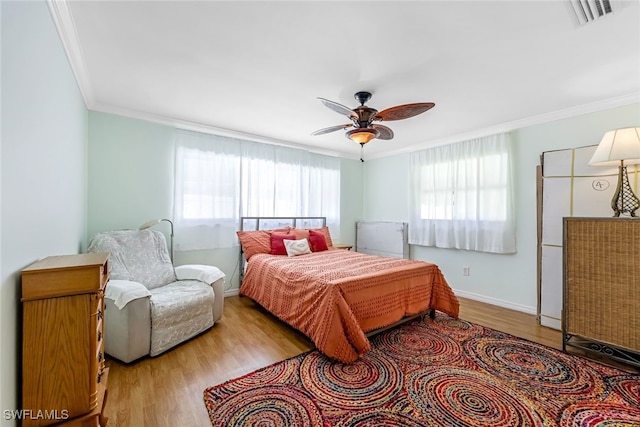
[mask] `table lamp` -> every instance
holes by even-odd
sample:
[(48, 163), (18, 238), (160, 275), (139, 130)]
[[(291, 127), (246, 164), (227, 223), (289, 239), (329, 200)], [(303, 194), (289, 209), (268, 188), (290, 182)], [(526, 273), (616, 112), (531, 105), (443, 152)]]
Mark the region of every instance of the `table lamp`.
[(618, 166), (618, 181), (616, 190), (611, 202), (611, 206), (614, 212), (614, 216), (618, 217), (622, 214), (627, 213), (632, 217), (636, 216), (635, 212), (640, 206), (640, 202), (634, 193), (629, 183), (627, 171), (627, 165), (640, 163), (640, 127), (629, 127), (610, 131), (605, 134), (595, 151), (588, 165), (601, 166)]

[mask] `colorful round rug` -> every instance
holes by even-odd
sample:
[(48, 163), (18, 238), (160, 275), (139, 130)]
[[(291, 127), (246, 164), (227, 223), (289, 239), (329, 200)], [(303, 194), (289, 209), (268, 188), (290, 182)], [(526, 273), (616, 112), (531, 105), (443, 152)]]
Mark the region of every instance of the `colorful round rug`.
[(352, 364), (339, 363), (314, 350), (205, 390), (204, 399), (213, 426), (240, 426), (410, 426), (481, 426), (640, 427), (640, 376), (471, 323), (439, 315), (434, 319), (419, 319), (381, 333), (371, 340), (372, 350)]

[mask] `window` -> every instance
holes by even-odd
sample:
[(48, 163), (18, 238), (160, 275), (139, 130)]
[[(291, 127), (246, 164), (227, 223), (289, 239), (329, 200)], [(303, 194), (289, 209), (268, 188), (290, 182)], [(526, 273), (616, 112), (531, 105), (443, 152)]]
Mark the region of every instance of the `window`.
[(235, 246), (237, 242), (236, 236), (241, 216), (325, 216), (333, 236), (338, 234), (340, 204), (340, 159), (272, 145), (180, 130), (176, 134), (176, 161), (174, 214), (176, 248), (181, 250), (204, 249)]
[[(422, 193), (420, 211), (420, 219), (452, 220), (456, 219), (505, 221), (507, 214), (506, 204), (508, 183), (506, 179), (506, 174), (494, 173), (503, 170), (508, 161), (507, 153), (501, 153), (484, 156), (479, 158), (464, 158), (456, 160), (442, 161), (432, 164), (426, 164), (420, 167), (421, 174)], [(451, 173), (455, 173), (455, 181), (467, 185), (452, 187)]]
[(510, 142), (508, 133), (420, 151), (410, 155), (410, 219), (409, 240), (411, 244), (501, 253), (515, 253), (515, 228), (513, 211)]
[(234, 219), (237, 212), (236, 196), (238, 188), (238, 180), (237, 173), (240, 157), (229, 153), (206, 151), (183, 147), (177, 149), (176, 159), (180, 165), (181, 175), (181, 182), (175, 184), (181, 186), (182, 192), (180, 217), (186, 220), (201, 220), (213, 218), (226, 219)]

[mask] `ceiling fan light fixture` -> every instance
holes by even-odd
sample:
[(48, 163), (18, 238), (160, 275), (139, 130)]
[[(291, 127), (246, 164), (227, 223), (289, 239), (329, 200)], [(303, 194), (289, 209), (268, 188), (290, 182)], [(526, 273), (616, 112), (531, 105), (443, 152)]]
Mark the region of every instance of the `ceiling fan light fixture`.
[(359, 101), (361, 105), (353, 109), (333, 101), (323, 98), (317, 98), (326, 106), (330, 109), (349, 118), (353, 122), (348, 124), (327, 127), (313, 132), (312, 135), (321, 135), (343, 129), (354, 128), (345, 133), (346, 137), (362, 146), (367, 143), (376, 138), (382, 140), (391, 140), (394, 136), (393, 130), (386, 126), (378, 124), (373, 124), (374, 121), (390, 121), (401, 120), (409, 118), (425, 112), (435, 106), (433, 102), (423, 103), (414, 103), (398, 105), (379, 111), (364, 104), (372, 97), (370, 92), (361, 91), (355, 94), (355, 98)]
[(379, 136), (379, 131), (375, 129), (371, 128), (358, 128), (346, 132), (346, 137), (359, 144), (365, 144), (369, 142)]

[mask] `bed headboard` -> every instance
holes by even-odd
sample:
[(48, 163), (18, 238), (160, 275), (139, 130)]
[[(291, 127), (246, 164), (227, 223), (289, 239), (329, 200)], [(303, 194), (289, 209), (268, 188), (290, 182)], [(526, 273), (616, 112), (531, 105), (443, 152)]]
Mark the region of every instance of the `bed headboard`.
[(401, 222), (357, 222), (356, 227), (356, 251), (358, 252), (389, 257), (405, 258), (409, 259), (408, 228), (408, 224)]
[[(298, 228), (309, 228), (314, 229), (326, 226), (326, 217), (311, 217), (294, 216), (290, 217), (240, 217), (240, 231), (249, 231), (266, 230), (283, 228), (288, 226)], [(239, 263), (240, 269), (239, 282), (242, 283), (246, 261), (241, 247), (240, 246)]]
[(248, 231), (265, 230), (283, 228), (288, 226), (298, 228), (321, 228), (326, 226), (326, 217), (298, 217), (295, 216), (291, 217), (241, 217), (240, 222), (240, 231)]

